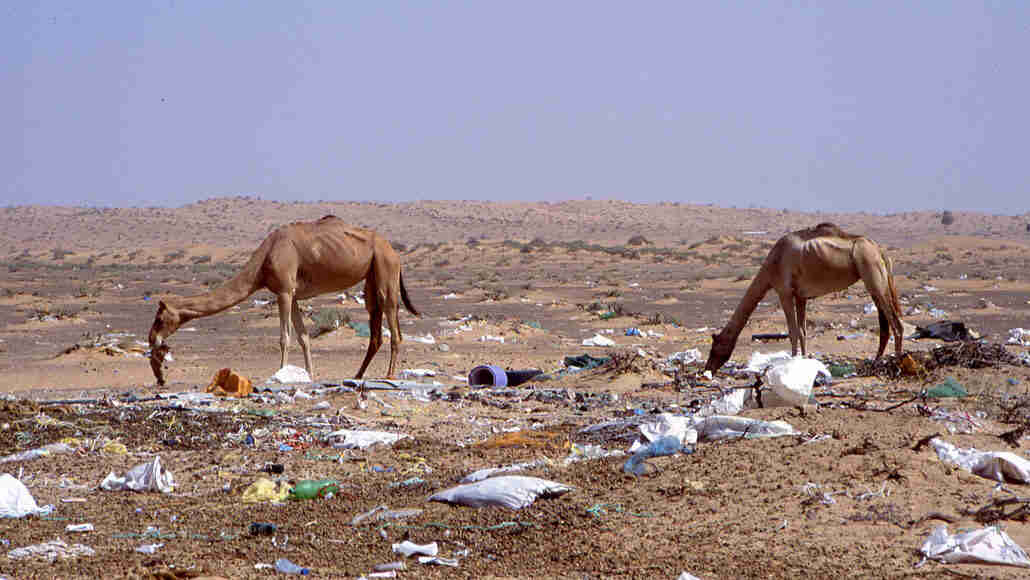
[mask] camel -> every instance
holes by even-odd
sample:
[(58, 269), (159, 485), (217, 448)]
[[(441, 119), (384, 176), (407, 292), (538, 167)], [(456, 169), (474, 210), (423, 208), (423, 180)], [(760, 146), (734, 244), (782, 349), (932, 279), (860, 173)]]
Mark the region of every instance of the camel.
[(411, 314), (419, 315), (409, 298), (403, 282), (399, 257), (388, 241), (373, 231), (350, 226), (336, 216), (328, 215), (317, 221), (293, 223), (276, 229), (260, 245), (237, 275), (209, 293), (190, 297), (168, 298), (160, 302), (149, 336), (151, 350), (150, 364), (159, 385), (165, 385), (162, 363), (170, 349), (165, 340), (186, 322), (219, 313), (241, 302), (260, 289), (267, 289), (277, 296), (280, 325), (281, 369), (286, 363), (292, 325), (302, 349), (307, 372), (314, 378), (308, 335), (298, 301), (331, 292), (344, 290), (365, 279), (365, 305), (370, 317), (370, 337), (367, 352), (355, 378), (360, 380), (382, 343), (382, 321), (385, 314), (391, 335), (391, 351), (387, 377), (394, 378), (397, 359), (402, 338), (398, 322), (399, 298)]
[(862, 279), (879, 313), (879, 347), (876, 358), (882, 357), (892, 332), (894, 336), (896, 356), (902, 356), (902, 333), (901, 310), (892, 270), (892, 261), (875, 242), (863, 236), (846, 233), (834, 224), (825, 222), (812, 227), (786, 234), (774, 245), (727, 324), (720, 333), (711, 335), (713, 342), (705, 370), (715, 372), (730, 358), (742, 329), (758, 304), (771, 288), (776, 291), (786, 318), (793, 355), (806, 354), (806, 305), (808, 300), (844, 289)]

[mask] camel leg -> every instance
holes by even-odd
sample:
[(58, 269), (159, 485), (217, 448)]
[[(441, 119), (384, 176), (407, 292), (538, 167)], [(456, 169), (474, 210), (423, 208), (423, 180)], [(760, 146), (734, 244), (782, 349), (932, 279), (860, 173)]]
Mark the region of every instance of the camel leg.
[(894, 334), (897, 354), (901, 356), (901, 339), (903, 331), (899, 314), (894, 308), (894, 302), (890, 294), (889, 271), (877, 251), (875, 260), (866, 257), (866, 252), (855, 252), (856, 266), (870, 296), (878, 310), (880, 339), (877, 353), (875, 358), (879, 359), (885, 351), (892, 329)]
[(788, 290), (782, 291), (777, 291), (786, 320), (792, 349), (792, 356), (797, 356), (800, 337), (797, 321), (795, 303), (794, 305), (793, 293)]
[(399, 307), (399, 278), (395, 277), (397, 283), (390, 288), (383, 288), (383, 299), (381, 302), (381, 309), (385, 315), (387, 323), (391, 333), (390, 350), (390, 359), (387, 376), (389, 378), (395, 378), (395, 372), (396, 364), (402, 340), (398, 317)]
[(374, 282), (374, 274), (370, 274), (370, 278), (366, 279), (365, 290), (366, 309), (369, 313), (369, 321), (370, 335), (368, 347), (365, 357), (354, 379), (361, 379), (368, 366), (382, 344), (382, 323), (383, 313), (376, 290)]
[(298, 302), (294, 299), (291, 310), (293, 327), (302, 350), (305, 362), (305, 367), (312, 380), (314, 380), (313, 368), (310, 350), (310, 337), (303, 320), (303, 316)]
[(796, 316), (799, 329), (799, 336), (801, 355), (807, 355), (807, 339), (806, 316), (807, 299), (799, 296), (795, 296), (794, 299), (796, 310)]
[(293, 300), (292, 293), (286, 292), (282, 292), (277, 295), (277, 300), (279, 311), (280, 326), (281, 368), (285, 367), (287, 362), (287, 357), (290, 339), (291, 313), (293, 309)]

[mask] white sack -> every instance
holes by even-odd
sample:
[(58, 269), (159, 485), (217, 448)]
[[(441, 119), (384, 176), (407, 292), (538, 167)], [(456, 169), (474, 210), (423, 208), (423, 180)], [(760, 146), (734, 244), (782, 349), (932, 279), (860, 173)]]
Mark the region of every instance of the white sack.
[(140, 492), (149, 491), (159, 491), (163, 493), (171, 493), (174, 489), (174, 477), (172, 473), (164, 469), (158, 455), (151, 462), (140, 464), (127, 471), (123, 477), (117, 477), (113, 471), (100, 483), (101, 489), (109, 491), (121, 491), (128, 490)]
[(1011, 481), (1022, 483), (1030, 483), (1030, 461), (1010, 452), (984, 452), (971, 448), (961, 449), (950, 443), (934, 438), (929, 442), (936, 451), (940, 460), (949, 463), (955, 464), (973, 473), (985, 478), (1000, 482)]
[(616, 345), (615, 341), (600, 334), (596, 334), (592, 337), (582, 341), (582, 346), (588, 346), (611, 347)]
[(530, 462), (523, 462), (501, 467), (487, 468), (478, 470), (462, 478), (459, 483), (465, 484), (480, 481), (501, 473), (510, 473), (541, 466), (547, 464), (547, 460), (538, 460)]
[(35, 500), (26, 486), (20, 480), (7, 473), (0, 475), (0, 518), (19, 518), (28, 515), (47, 515), (53, 510), (52, 504), (42, 507), (38, 506)]
[(403, 438), (409, 437), (408, 435), (377, 431), (363, 431), (342, 429), (329, 433), (328, 439), (343, 437), (343, 442), (334, 442), (332, 447), (348, 449), (352, 448), (365, 449), (373, 445), (378, 444), (390, 445)]
[(529, 506), (538, 498), (548, 498), (557, 497), (574, 489), (564, 484), (529, 476), (498, 476), (474, 483), (456, 486), (432, 495), (428, 500), (472, 507), (501, 506), (511, 509), (519, 509)]
[(747, 366), (742, 370), (762, 374), (768, 367), (777, 362), (789, 360), (793, 357), (786, 351), (779, 351), (772, 353), (766, 353), (756, 352), (752, 353)]
[(267, 382), (274, 383), (310, 383), (312, 380), (306, 369), (291, 365), (285, 365), (276, 372), (273, 376), (269, 378)]
[(641, 424), (639, 428), (642, 434), (651, 442), (655, 441), (665, 436), (675, 436), (683, 446), (697, 443), (697, 432), (690, 428), (691, 419), (687, 417), (668, 413), (662, 413), (657, 416), (655, 421)]
[(765, 421), (735, 416), (711, 416), (693, 423), (692, 428), (697, 431), (697, 441), (708, 442), (737, 437), (754, 438), (775, 437), (796, 434), (792, 426), (784, 421)]
[(989, 526), (982, 529), (959, 533), (952, 535), (948, 534), (947, 525), (942, 524), (933, 530), (920, 549), (925, 557), (947, 563), (987, 563), (1009, 565), (1023, 567), (1030, 567), (1030, 559), (1022, 548), (1011, 539), (1006, 533), (995, 526)]
[(819, 373), (831, 378), (830, 372), (823, 362), (815, 359), (800, 357), (793, 357), (787, 360), (778, 360), (770, 365), (765, 372), (765, 381), (771, 387), (771, 392), (763, 392), (762, 402), (764, 407), (787, 406), (800, 406), (808, 403), (811, 396), (815, 379)]

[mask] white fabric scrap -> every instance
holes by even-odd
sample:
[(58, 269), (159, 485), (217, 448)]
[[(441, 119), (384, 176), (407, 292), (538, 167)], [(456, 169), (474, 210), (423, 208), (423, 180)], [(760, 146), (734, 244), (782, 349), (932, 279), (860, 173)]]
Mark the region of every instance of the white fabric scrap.
[(171, 493), (174, 489), (175, 484), (173, 474), (162, 467), (160, 456), (156, 456), (151, 462), (140, 464), (127, 471), (123, 477), (116, 476), (115, 472), (110, 472), (100, 484), (101, 489), (109, 491), (123, 491), (127, 490), (140, 492), (151, 491), (159, 491), (163, 493)]
[(394, 553), (402, 554), (405, 556), (411, 556), (417, 554), (427, 556), (436, 556), (438, 553), (438, 545), (435, 541), (428, 544), (419, 545), (407, 540), (402, 542), (393, 544), (392, 549)]
[(722, 416), (718, 415), (704, 418), (694, 423), (691, 427), (697, 431), (697, 440), (704, 442), (708, 442), (740, 437), (748, 439), (774, 437), (793, 435), (797, 433), (792, 426), (784, 421), (767, 421), (735, 416)]
[(456, 486), (432, 495), (428, 500), (472, 507), (502, 506), (511, 509), (519, 509), (531, 505), (536, 499), (557, 497), (575, 489), (564, 484), (539, 478), (526, 476), (498, 476), (474, 483)]
[(952, 444), (935, 437), (930, 442), (941, 461), (957, 465), (964, 469), (982, 477), (1003, 483), (1007, 480), (1022, 483), (1030, 483), (1030, 461), (1010, 452), (985, 452), (972, 448), (961, 449)]
[(920, 549), (926, 558), (937, 560), (946, 563), (986, 563), (1008, 565), (1022, 567), (1030, 567), (1030, 560), (1025, 551), (1004, 532), (996, 526), (988, 526), (981, 529), (953, 534), (948, 533), (947, 525), (942, 524), (933, 530)]
[(0, 474), (0, 518), (19, 518), (29, 515), (47, 515), (54, 509), (52, 505), (39, 507), (28, 489), (21, 481), (10, 474)]

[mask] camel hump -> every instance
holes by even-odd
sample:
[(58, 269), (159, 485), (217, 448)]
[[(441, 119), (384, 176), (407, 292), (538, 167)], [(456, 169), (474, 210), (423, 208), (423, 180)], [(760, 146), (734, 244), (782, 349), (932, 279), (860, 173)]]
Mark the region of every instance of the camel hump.
[(318, 220), (319, 222), (323, 222), (329, 220), (336, 220), (341, 219), (336, 216), (332, 214), (327, 214)]
[(793, 233), (805, 241), (821, 237), (837, 237), (850, 240), (854, 240), (864, 237), (860, 235), (851, 234), (844, 231), (838, 226), (831, 222), (822, 222), (814, 226)]

